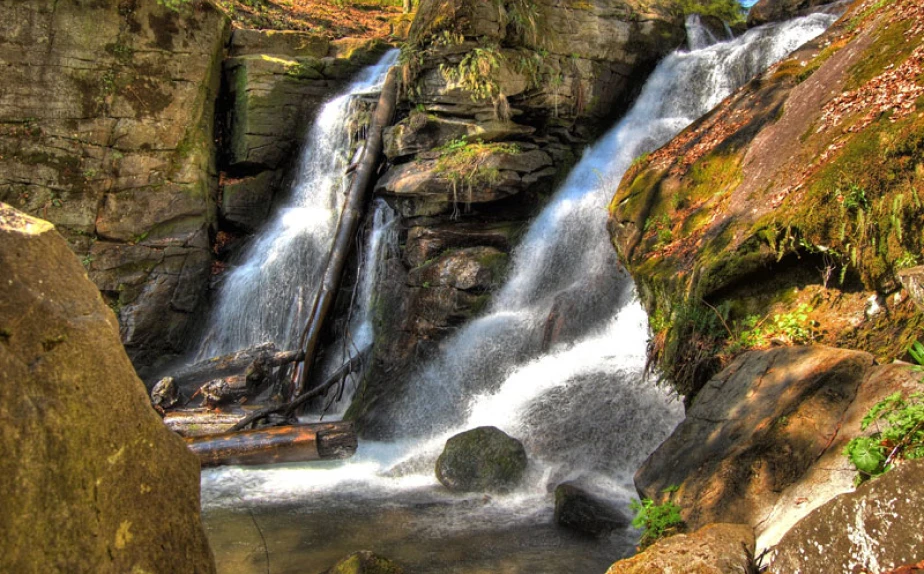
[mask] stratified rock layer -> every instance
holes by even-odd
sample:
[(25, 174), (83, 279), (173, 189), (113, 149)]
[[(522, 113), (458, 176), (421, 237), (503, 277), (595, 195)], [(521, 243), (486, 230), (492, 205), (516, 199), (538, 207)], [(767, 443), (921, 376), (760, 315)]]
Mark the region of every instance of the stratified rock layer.
[(213, 126), (223, 50), (229, 34), (228, 20), (211, 3), (188, 3), (176, 12), (155, 1), (30, 0), (0, 3), (0, 135), (0, 200), (54, 223), (86, 266), (91, 278), (120, 317), (123, 340), (136, 366), (145, 366), (181, 349), (193, 314), (203, 299), (210, 271), (209, 229), (215, 220), (216, 171)]
[(199, 518), (199, 464), (180, 438), (167, 430), (149, 405), (147, 395), (120, 342), (116, 319), (68, 246), (51, 224), (25, 215), (0, 202), (0, 268), (4, 269), (0, 293), (0, 436), (0, 496), (4, 506), (0, 516), (0, 571), (23, 573), (70, 572), (118, 573), (133, 572), (171, 572), (196, 574), (214, 572), (213, 560)]

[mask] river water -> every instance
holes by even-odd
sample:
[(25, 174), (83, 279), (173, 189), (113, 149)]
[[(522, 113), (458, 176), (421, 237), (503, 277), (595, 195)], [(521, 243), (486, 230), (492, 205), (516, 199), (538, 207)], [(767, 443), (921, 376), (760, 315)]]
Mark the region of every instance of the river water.
[[(629, 529), (595, 540), (553, 527), (551, 489), (564, 480), (578, 479), (626, 510), (634, 492), (631, 474), (682, 418), (681, 403), (642, 375), (648, 334), (647, 319), (637, 300), (630, 278), (619, 268), (605, 228), (607, 204), (626, 169), (637, 155), (655, 150), (749, 79), (831, 25), (835, 17), (820, 14), (759, 28), (733, 40), (672, 54), (656, 68), (631, 111), (587, 152), (514, 251), (509, 278), (487, 311), (447, 340), (439, 357), (418, 369), (402, 399), (381, 416), (391, 422), (394, 442), (362, 442), (356, 456), (348, 461), (252, 468), (226, 467), (202, 472), (203, 515), (221, 572), (321, 572), (350, 552), (367, 548), (395, 560), (411, 572), (456, 573), (602, 573), (614, 561), (632, 552), (637, 533)], [(531, 464), (522, 488), (505, 496), (448, 494), (435, 480), (433, 464), (447, 437), (482, 424), (495, 426), (524, 441)], [(550, 343), (545, 329), (550, 314), (564, 318), (557, 337)], [(291, 233), (285, 207), (267, 234)], [(323, 232), (304, 232), (322, 246)], [(264, 337), (278, 327), (260, 325)], [(291, 319), (278, 329), (291, 331)], [(315, 209), (306, 203), (295, 209)]]

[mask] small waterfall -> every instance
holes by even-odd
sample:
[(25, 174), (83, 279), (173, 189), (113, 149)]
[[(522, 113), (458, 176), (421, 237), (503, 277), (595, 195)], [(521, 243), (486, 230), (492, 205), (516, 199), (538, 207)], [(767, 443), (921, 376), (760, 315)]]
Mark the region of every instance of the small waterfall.
[(345, 128), (354, 98), (378, 90), (388, 70), (397, 60), (398, 50), (391, 50), (375, 65), (363, 71), (346, 92), (325, 104), (320, 111), (306, 138), (290, 197), (258, 234), (224, 282), (199, 352), (199, 358), (211, 357), (273, 341), (279, 349), (292, 349), (296, 347), (325, 264), (340, 212), (346, 183), (344, 172), (349, 163), (350, 137)]
[[(703, 24), (701, 16), (697, 14), (692, 14), (687, 17), (685, 24), (687, 35), (687, 43), (689, 50), (694, 51), (706, 48), (720, 41), (710, 29)], [(724, 40), (731, 39), (733, 35), (725, 24), (727, 36)]]

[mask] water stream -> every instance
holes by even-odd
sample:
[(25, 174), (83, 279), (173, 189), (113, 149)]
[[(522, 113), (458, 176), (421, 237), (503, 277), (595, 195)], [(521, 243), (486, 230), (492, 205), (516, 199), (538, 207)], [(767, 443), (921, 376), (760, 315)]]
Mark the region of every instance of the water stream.
[[(514, 252), (509, 277), (488, 310), (445, 343), (440, 357), (421, 367), (402, 398), (380, 416), (391, 423), (392, 442), (362, 442), (356, 456), (346, 462), (252, 468), (227, 467), (203, 472), (203, 512), (221, 572), (288, 572), (321, 572), (349, 552), (368, 548), (402, 563), (409, 572), (472, 573), (480, 572), (603, 573), (610, 563), (631, 552), (636, 534), (629, 529), (601, 539), (588, 539), (553, 527), (551, 487), (565, 479), (579, 478), (623, 507), (634, 494), (631, 474), (683, 416), (680, 403), (642, 376), (648, 334), (647, 319), (636, 298), (630, 278), (620, 271), (605, 228), (607, 203), (632, 159), (660, 146), (758, 72), (824, 30), (835, 17), (816, 15), (753, 30), (738, 39), (671, 55), (656, 68), (629, 114), (588, 150)], [(523, 440), (530, 458), (529, 476), (520, 490), (505, 496), (453, 495), (438, 486), (432, 465), (447, 436), (480, 425), (494, 425)], [(263, 326), (267, 333), (289, 328)], [(286, 210), (276, 224), (286, 226)]]

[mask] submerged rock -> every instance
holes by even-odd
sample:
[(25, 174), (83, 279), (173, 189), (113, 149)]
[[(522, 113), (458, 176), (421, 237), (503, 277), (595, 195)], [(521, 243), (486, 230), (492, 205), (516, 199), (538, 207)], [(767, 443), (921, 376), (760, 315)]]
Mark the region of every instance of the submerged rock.
[(924, 460), (906, 461), (895, 469), (862, 485), (854, 492), (840, 495), (814, 511), (786, 534), (770, 555), (769, 570), (776, 574), (826, 574), (830, 572), (881, 572), (924, 560), (924, 515), (921, 511), (924, 506)]
[(361, 551), (354, 553), (340, 561), (330, 569), (323, 574), (403, 574), (404, 570), (389, 560), (375, 554), (370, 551)]
[(439, 481), (450, 490), (467, 492), (478, 491), (502, 492), (511, 490), (519, 484), (527, 467), (527, 459), (525, 450), (521, 442), (495, 427), (480, 427), (459, 434), (449, 439), (436, 464), (436, 474)]
[(166, 428), (151, 407), (144, 388), (120, 343), (116, 319), (68, 246), (50, 223), (27, 216), (0, 202), (0, 268), (4, 269), (0, 304), (0, 421), (0, 499), (4, 500), (0, 520), (0, 572), (150, 572), (205, 573), (216, 571), (199, 515), (199, 462), (180, 438)]
[(557, 486), (555, 490), (555, 507), (554, 514), (556, 523), (567, 528), (594, 535), (602, 535), (616, 529), (627, 527), (631, 521), (615, 505), (592, 494), (577, 484), (567, 482)]
[(755, 547), (754, 533), (748, 525), (718, 523), (708, 525), (690, 534), (679, 534), (659, 541), (640, 554), (613, 564), (606, 574), (661, 574), (674, 572), (688, 574), (749, 574), (756, 571), (753, 566), (753, 558)]

